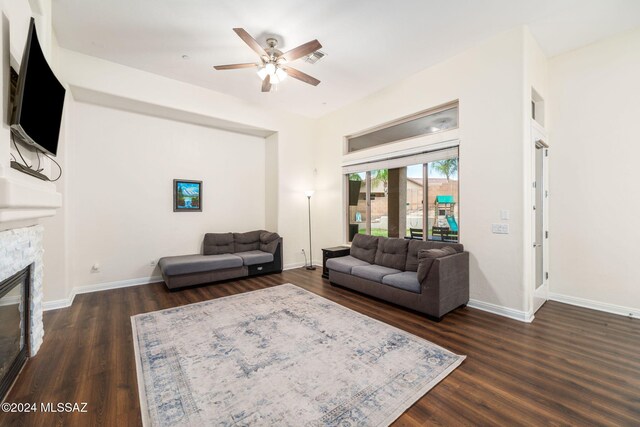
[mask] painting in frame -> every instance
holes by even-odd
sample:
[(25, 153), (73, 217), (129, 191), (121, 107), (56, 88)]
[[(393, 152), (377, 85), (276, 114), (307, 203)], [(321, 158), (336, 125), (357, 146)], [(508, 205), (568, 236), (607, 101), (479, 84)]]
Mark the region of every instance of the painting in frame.
[(202, 212), (202, 181), (198, 181), (181, 179), (173, 179), (173, 208), (174, 212)]

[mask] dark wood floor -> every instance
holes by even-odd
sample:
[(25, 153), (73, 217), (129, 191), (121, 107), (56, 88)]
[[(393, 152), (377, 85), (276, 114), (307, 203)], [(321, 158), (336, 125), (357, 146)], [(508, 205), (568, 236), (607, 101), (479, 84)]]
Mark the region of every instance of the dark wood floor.
[(434, 323), (419, 315), (328, 284), (320, 275), (320, 271), (310, 272), (300, 268), (279, 274), (213, 285), (172, 293), (159, 284), (120, 289), (76, 296), (72, 307), (45, 313), (45, 340), (37, 356), (30, 360), (7, 398), (6, 402), (87, 402), (87, 413), (65, 414), (0, 414), (0, 426), (93, 426), (141, 426), (130, 320), (131, 315), (215, 298), (290, 282), (372, 317), (410, 332), (468, 357), (463, 364), (421, 399), (396, 421), (396, 426), (438, 425), (640, 425), (640, 321), (548, 301), (537, 314), (533, 324), (525, 324), (469, 308), (461, 309), (446, 316), (442, 322)]

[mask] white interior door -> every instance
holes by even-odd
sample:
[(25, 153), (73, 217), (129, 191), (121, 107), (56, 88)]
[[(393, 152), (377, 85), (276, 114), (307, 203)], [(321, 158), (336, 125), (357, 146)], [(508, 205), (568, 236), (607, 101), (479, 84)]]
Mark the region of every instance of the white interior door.
[(534, 255), (533, 272), (533, 282), (534, 286), (533, 295), (533, 311), (535, 312), (547, 301), (549, 292), (548, 279), (548, 188), (548, 177), (547, 168), (549, 152), (549, 148), (545, 140), (544, 135), (538, 132), (533, 132), (534, 136), (534, 165), (533, 206), (532, 214)]

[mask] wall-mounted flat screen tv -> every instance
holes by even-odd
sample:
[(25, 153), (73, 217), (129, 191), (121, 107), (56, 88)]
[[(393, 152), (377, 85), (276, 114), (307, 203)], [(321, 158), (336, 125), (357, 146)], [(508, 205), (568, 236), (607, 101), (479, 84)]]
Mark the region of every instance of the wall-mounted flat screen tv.
[(56, 77), (46, 61), (38, 40), (33, 18), (31, 18), (27, 40), (20, 67), (10, 126), (13, 133), (18, 139), (35, 146), (45, 152), (55, 156), (57, 152), (65, 94), (65, 89)]

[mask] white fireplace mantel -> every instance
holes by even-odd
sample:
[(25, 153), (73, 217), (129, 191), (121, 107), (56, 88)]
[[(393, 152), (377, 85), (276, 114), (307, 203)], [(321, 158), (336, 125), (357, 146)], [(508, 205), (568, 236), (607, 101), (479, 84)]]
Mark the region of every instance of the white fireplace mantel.
[(5, 228), (10, 228), (5, 223), (28, 220), (51, 216), (55, 215), (57, 209), (62, 206), (62, 195), (56, 191), (56, 187), (53, 183), (41, 181), (27, 175), (23, 176), (16, 176), (19, 172), (8, 176), (0, 176), (0, 229)]

